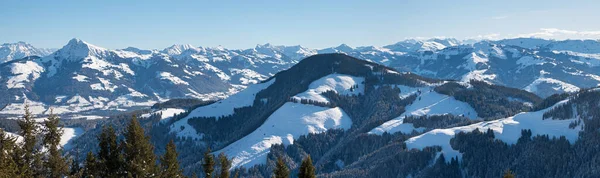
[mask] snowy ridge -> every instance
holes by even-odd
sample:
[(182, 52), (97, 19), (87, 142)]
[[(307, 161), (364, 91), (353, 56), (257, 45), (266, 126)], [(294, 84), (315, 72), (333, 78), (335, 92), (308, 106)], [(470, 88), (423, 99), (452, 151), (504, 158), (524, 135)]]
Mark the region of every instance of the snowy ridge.
[[(496, 41), (463, 41), (450, 38), (405, 40), (391, 45), (381, 46), (365, 46), (351, 47), (345, 44), (320, 50), (306, 48), (301, 46), (282, 46), (266, 44), (247, 49), (228, 49), (221, 47), (204, 47), (189, 45), (174, 45), (161, 50), (147, 50), (130, 47), (125, 49), (109, 50), (78, 39), (72, 39), (60, 50), (39, 59), (30, 59), (1, 64), (0, 81), (10, 92), (0, 92), (3, 98), (20, 98), (4, 102), (23, 103), (21, 93), (34, 98), (55, 98), (59, 96), (73, 97), (77, 93), (92, 103), (102, 103), (108, 106), (108, 101), (92, 102), (88, 97), (115, 100), (120, 97), (120, 101), (112, 103), (110, 108), (116, 110), (118, 103), (130, 105), (134, 102), (161, 101), (173, 98), (192, 97), (205, 100), (224, 98), (236, 92), (231, 88), (241, 88), (269, 78), (279, 71), (289, 68), (307, 56), (325, 53), (343, 53), (364, 60), (371, 61), (391, 67), (400, 72), (410, 72), (427, 77), (460, 80), (464, 82), (475, 80), (530, 90), (543, 97), (549, 94), (564, 92), (576, 88), (588, 88), (600, 85), (600, 72), (594, 69), (600, 65), (600, 42), (590, 40), (571, 40), (559, 41), (530, 38), (507, 39)], [(31, 54), (35, 51), (32, 46), (23, 42), (13, 44), (3, 44), (9, 47), (0, 48), (0, 63), (2, 54), (18, 54), (14, 51), (23, 51), (22, 55)], [(536, 90), (536, 86), (527, 87), (536, 79), (544, 77), (538, 74), (543, 69), (549, 77), (570, 84), (559, 86), (559, 82), (543, 82)], [(311, 97), (317, 101), (326, 101), (318, 93), (309, 91), (295, 97)], [(108, 107), (89, 107), (69, 110), (69, 112), (100, 110)], [(62, 103), (55, 103), (45, 100), (41, 102), (44, 106), (62, 108)], [(32, 91), (31, 88), (60, 88), (55, 91), (44, 92)], [(72, 94), (60, 92), (73, 89), (88, 90)], [(38, 85), (45, 82), (36, 82), (43, 78), (46, 81), (57, 81)], [(123, 105), (117, 110), (131, 110)], [(4, 111), (4, 113), (19, 113), (19, 111)]]
[[(442, 152), (446, 158), (457, 157), (461, 160), (462, 154), (451, 147), (450, 140), (456, 134), (460, 132), (470, 132), (476, 129), (478, 129), (483, 132), (489, 129), (493, 130), (495, 134), (495, 138), (510, 144), (515, 144), (521, 135), (521, 130), (526, 129), (531, 129), (533, 136), (538, 135), (548, 135), (551, 137), (556, 137), (565, 136), (572, 144), (577, 140), (579, 131), (581, 131), (583, 126), (579, 126), (573, 129), (569, 129), (569, 124), (578, 118), (562, 120), (543, 119), (543, 113), (555, 107), (565, 103), (569, 100), (565, 100), (556, 104), (552, 107), (542, 110), (534, 112), (524, 112), (511, 117), (492, 121), (488, 121), (466, 126), (444, 129), (436, 129), (415, 137), (411, 138), (405, 142), (408, 149), (422, 149), (431, 146), (442, 146)], [(448, 161), (451, 159), (445, 159)]]
[(7, 82), (7, 88), (24, 88), (26, 87), (26, 83), (35, 81), (38, 77), (39, 78), (41, 73), (44, 72), (44, 68), (38, 64), (34, 62), (30, 61), (26, 61), (24, 62), (20, 62), (12, 63), (10, 69), (11, 67), (11, 72), (14, 76), (9, 77), (8, 81)]
[[(341, 95), (357, 95), (360, 93), (364, 93), (364, 86), (363, 84), (365, 79), (362, 77), (355, 77), (346, 75), (338, 74), (331, 74), (312, 82), (309, 86), (308, 90), (293, 97), (293, 98), (298, 100), (305, 99), (325, 103), (330, 103), (324, 96), (320, 95), (328, 91), (333, 91)], [(350, 89), (354, 86), (359, 86), (355, 89)]]
[(580, 90), (580, 88), (576, 86), (569, 83), (558, 80), (557, 79), (541, 77), (537, 79), (523, 89), (525, 90), (534, 93), (545, 93), (545, 95), (541, 95), (545, 97), (546, 97), (556, 93), (572, 93), (576, 92)]
[(216, 117), (225, 116), (234, 114), (234, 109), (247, 106), (251, 106), (254, 102), (256, 94), (264, 89), (265, 89), (275, 82), (275, 78), (263, 83), (252, 85), (245, 89), (218, 102), (205, 106), (199, 107), (190, 112), (186, 117), (177, 121), (171, 125), (171, 132), (176, 132), (178, 137), (182, 137), (201, 138), (201, 137), (198, 133), (193, 127), (188, 124), (188, 120), (192, 118), (199, 117)]
[(222, 152), (233, 158), (232, 163), (233, 168), (241, 166), (248, 167), (258, 164), (262, 164), (266, 162), (266, 158), (270, 148), (274, 144), (282, 144), (286, 145), (293, 144), (295, 139), (302, 135), (325, 132), (329, 129), (348, 129), (352, 126), (352, 121), (342, 109), (338, 108), (328, 108), (288, 102), (268, 117), (264, 124), (250, 134), (220, 150), (214, 153), (217, 154)]
[(416, 94), (418, 98), (404, 109), (407, 110), (398, 117), (386, 122), (370, 131), (369, 134), (375, 134), (380, 135), (385, 132), (392, 133), (398, 132), (405, 133), (410, 133), (414, 130), (415, 131), (421, 132), (426, 128), (414, 128), (412, 123), (403, 123), (404, 117), (409, 116), (443, 115), (445, 114), (460, 115), (473, 119), (477, 119), (477, 112), (468, 104), (457, 100), (452, 97), (435, 92), (432, 87), (423, 87), (417, 88), (400, 85), (397, 85), (401, 91), (400, 97), (407, 97), (411, 95)]
[(30, 56), (37, 56), (41, 57), (46, 56), (52, 53), (54, 50), (50, 49), (36, 48), (34, 47), (30, 44), (20, 41), (21, 42), (13, 43), (5, 43), (1, 45), (0, 46), (0, 63), (8, 62), (9, 61), (19, 59)]
[(272, 79), (263, 83), (252, 85), (245, 89), (225, 99), (207, 106), (200, 107), (193, 110), (185, 119), (196, 117), (217, 117), (230, 115), (234, 113), (234, 109), (247, 106), (251, 106), (254, 102), (256, 94), (264, 89), (265, 89), (275, 82), (275, 79)]

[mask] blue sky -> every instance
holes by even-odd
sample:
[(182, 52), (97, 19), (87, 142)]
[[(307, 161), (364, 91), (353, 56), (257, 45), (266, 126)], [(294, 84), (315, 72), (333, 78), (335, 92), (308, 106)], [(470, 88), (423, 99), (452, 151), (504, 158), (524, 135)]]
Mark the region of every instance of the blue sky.
[(128, 1), (114, 0), (92, 1), (40, 1), (1, 0), (0, 5), (0, 43), (22, 41), (28, 42), (38, 47), (48, 47), (59, 48), (75, 37), (103, 47), (114, 49), (132, 46), (149, 49), (159, 49), (175, 44), (189, 44), (211, 47), (222, 45), (227, 48), (247, 48), (266, 43), (286, 45), (301, 45), (312, 48), (324, 48), (345, 43), (352, 46), (373, 45), (379, 46), (393, 43), (409, 38), (422, 37), (426, 38), (439, 36), (460, 38), (506, 38), (518, 36), (535, 36), (547, 38), (600, 38), (600, 1), (595, 0), (583, 1), (546, 0), (542, 1), (505, 0), (501, 1), (473, 0), (406, 1), (396, 0), (368, 1), (353, 0), (341, 1), (277, 1), (273, 0), (257, 1)]

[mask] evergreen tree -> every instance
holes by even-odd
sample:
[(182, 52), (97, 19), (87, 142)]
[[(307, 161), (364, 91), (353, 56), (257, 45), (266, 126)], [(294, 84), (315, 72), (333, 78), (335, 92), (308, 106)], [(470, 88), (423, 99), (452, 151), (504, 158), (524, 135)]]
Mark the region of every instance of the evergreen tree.
[(18, 173), (17, 165), (13, 158), (13, 157), (15, 153), (16, 146), (16, 142), (15, 144), (16, 139), (7, 134), (0, 127), (0, 175), (7, 177), (15, 177), (19, 174)]
[(120, 148), (119, 148), (116, 131), (112, 126), (108, 126), (103, 128), (101, 133), (98, 137), (98, 143), (100, 148), (98, 154), (98, 165), (97, 165), (100, 176), (105, 177), (116, 177), (123, 176), (124, 172), (124, 159)]
[(52, 110), (49, 118), (43, 123), (45, 128), (44, 130), (43, 143), (47, 150), (47, 154), (45, 160), (44, 158), (45, 177), (59, 178), (67, 175), (69, 166), (65, 158), (62, 157), (62, 151), (60, 141), (63, 131), (59, 127), (59, 120), (58, 115), (52, 114)]
[(514, 173), (510, 170), (506, 170), (503, 176), (503, 178), (515, 178), (515, 177)]
[(75, 159), (72, 159), (71, 164), (69, 176), (70, 174), (70, 177), (82, 177), (82, 170), (80, 166), (79, 157), (79, 151), (78, 148), (76, 154)]
[(302, 162), (300, 167), (299, 170), (298, 177), (301, 178), (316, 178), (315, 172), (315, 168), (312, 163), (312, 160), (309, 154)]
[(175, 178), (184, 177), (181, 169), (180, 168), (178, 160), (177, 161), (178, 154), (176, 150), (176, 146), (173, 141), (172, 139), (167, 145), (165, 154), (160, 158), (162, 168), (161, 175), (161, 177), (166, 178)]
[(218, 156), (218, 157), (220, 164), (220, 171), (219, 178), (228, 178), (230, 177), (230, 173), (229, 171), (231, 168), (231, 161), (229, 160), (228, 159), (224, 153), (220, 153)]
[(215, 163), (214, 159), (214, 155), (210, 154), (211, 150), (212, 149), (208, 148), (204, 155), (203, 164), (203, 169), (205, 174), (205, 178), (210, 178), (214, 177), (212, 175), (214, 171), (214, 167)]
[(285, 164), (281, 157), (278, 157), (277, 162), (276, 168), (275, 168), (273, 177), (278, 178), (289, 178), (290, 173), (288, 168)]
[(23, 141), (19, 146), (23, 149), (19, 149), (20, 153), (16, 153), (20, 158), (16, 159), (20, 174), (21, 177), (34, 177), (39, 176), (42, 166), (41, 155), (39, 149), (38, 141), (37, 137), (39, 133), (37, 124), (29, 110), (28, 104), (25, 107), (25, 113), (22, 119), (18, 121), (18, 123), (21, 129), (20, 135), (23, 137)]
[(92, 178), (101, 177), (100, 174), (98, 163), (98, 162), (92, 152), (88, 152), (83, 170), (83, 176), (81, 177)]
[(157, 175), (158, 171), (158, 167), (156, 164), (156, 157), (152, 150), (154, 150), (153, 146), (150, 142), (150, 138), (145, 135), (144, 131), (136, 117), (137, 116), (133, 116), (125, 134), (124, 148), (125, 166), (127, 173), (129, 177), (153, 177)]
[(236, 169), (234, 173), (233, 178), (239, 178), (240, 174), (239, 176), (240, 173), (240, 170), (238, 169)]

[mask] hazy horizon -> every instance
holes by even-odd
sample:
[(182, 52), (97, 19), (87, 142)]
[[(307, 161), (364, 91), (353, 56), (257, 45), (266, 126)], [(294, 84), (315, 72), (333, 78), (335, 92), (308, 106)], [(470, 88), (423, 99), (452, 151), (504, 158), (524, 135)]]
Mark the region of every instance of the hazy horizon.
[(132, 46), (144, 49), (160, 49), (176, 44), (188, 44), (212, 47), (221, 46), (231, 49), (242, 49), (253, 48), (256, 44), (295, 45), (318, 49), (336, 46), (343, 43), (352, 46), (381, 46), (412, 38), (450, 37), (460, 39), (496, 39), (520, 37), (536, 37), (550, 39), (600, 39), (600, 24), (593, 23), (600, 14), (600, 3), (593, 1), (577, 1), (577, 3), (565, 3), (557, 0), (547, 1), (518, 1), (514, 0), (497, 2), (487, 1), (438, 1), (432, 2), (410, 1), (387, 1), (367, 2), (359, 1), (329, 2), (318, 1), (304, 2), (282, 2), (269, 0), (257, 2), (234, 2), (180, 1), (176, 2), (150, 1), (109, 1), (69, 1), (62, 3), (43, 1), (0, 1), (0, 15), (4, 17), (0, 19), (0, 43), (9, 43), (23, 41), (41, 48), (59, 48), (72, 38), (76, 38), (110, 49), (120, 49)]

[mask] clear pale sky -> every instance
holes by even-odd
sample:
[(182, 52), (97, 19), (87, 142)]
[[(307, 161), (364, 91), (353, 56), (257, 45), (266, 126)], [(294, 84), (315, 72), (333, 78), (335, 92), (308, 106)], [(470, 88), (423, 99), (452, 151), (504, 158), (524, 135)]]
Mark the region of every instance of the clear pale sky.
[(358, 0), (332, 1), (320, 0), (289, 1), (285, 0), (231, 1), (150, 1), (106, 0), (98, 1), (0, 0), (0, 43), (23, 41), (30, 43), (37, 47), (60, 48), (72, 38), (78, 38), (100, 46), (113, 49), (131, 46), (148, 49), (161, 49), (174, 44), (188, 44), (211, 47), (220, 45), (227, 48), (251, 48), (257, 44), (300, 45), (312, 48), (321, 48), (335, 46), (344, 43), (354, 46), (374, 45), (379, 46), (390, 44), (409, 38), (422, 37), (426, 38), (439, 36), (460, 38), (505, 38), (519, 36), (535, 36), (549, 38), (585, 38), (600, 39), (600, 0), (581, 1), (549, 0), (507, 0), (497, 1), (479, 0), (467, 1), (463, 0), (415, 1), (389, 0), (374, 1)]

